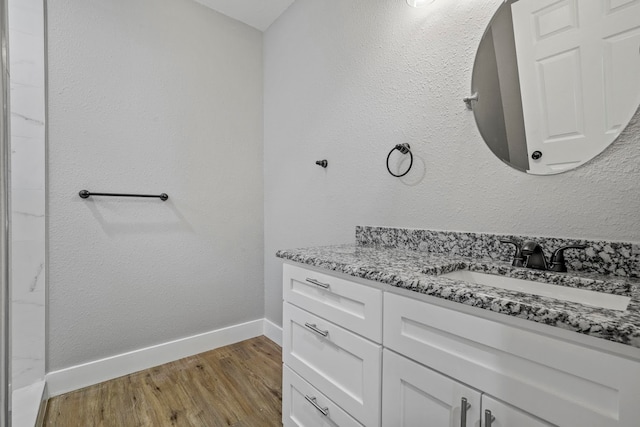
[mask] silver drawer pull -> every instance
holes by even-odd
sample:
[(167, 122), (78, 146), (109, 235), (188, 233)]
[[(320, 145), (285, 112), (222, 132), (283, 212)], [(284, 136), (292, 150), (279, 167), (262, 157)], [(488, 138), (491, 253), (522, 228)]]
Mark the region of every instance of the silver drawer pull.
[(329, 332), (328, 330), (326, 331), (320, 330), (316, 325), (316, 324), (305, 323), (305, 327), (309, 328), (310, 329), (314, 332), (324, 337), (327, 337)]
[(306, 278), (306, 281), (322, 288), (327, 289), (331, 286), (330, 285), (325, 283), (323, 283), (315, 279), (310, 278)]
[(461, 400), (461, 421), (460, 426), (462, 427), (466, 427), (467, 421), (467, 412), (471, 407), (466, 398), (463, 397)]
[(485, 410), (485, 417), (484, 426), (482, 427), (491, 427), (492, 424), (495, 419), (490, 410)]
[(323, 408), (319, 406), (316, 400), (316, 397), (311, 397), (307, 395), (305, 395), (305, 399), (311, 403), (315, 408), (325, 416), (328, 416), (328, 412), (329, 408), (327, 407)]

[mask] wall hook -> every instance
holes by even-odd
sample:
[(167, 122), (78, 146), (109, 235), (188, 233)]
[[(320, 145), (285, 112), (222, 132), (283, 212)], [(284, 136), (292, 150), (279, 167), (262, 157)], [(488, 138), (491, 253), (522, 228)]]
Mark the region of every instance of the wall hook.
[(472, 110), (473, 108), (472, 102), (475, 101), (477, 102), (479, 100), (479, 96), (477, 92), (476, 91), (473, 95), (463, 98), (463, 100), (466, 104), (468, 109)]
[(315, 162), (316, 164), (324, 168), (327, 168), (328, 164), (327, 160), (320, 160)]

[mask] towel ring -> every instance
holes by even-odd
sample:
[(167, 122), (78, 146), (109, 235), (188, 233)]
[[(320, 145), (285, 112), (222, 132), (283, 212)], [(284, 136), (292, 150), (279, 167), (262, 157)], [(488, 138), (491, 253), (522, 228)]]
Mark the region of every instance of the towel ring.
[[(413, 155), (410, 149), (410, 145), (407, 143), (402, 144), (397, 144), (389, 153), (387, 157), (386, 164), (387, 169), (390, 174), (395, 177), (402, 177), (406, 175), (411, 169), (413, 164)], [(401, 153), (406, 155), (408, 153), (410, 156), (410, 162), (409, 166), (405, 172), (401, 174), (394, 174), (390, 169), (389, 164), (389, 160), (391, 155), (396, 149)]]

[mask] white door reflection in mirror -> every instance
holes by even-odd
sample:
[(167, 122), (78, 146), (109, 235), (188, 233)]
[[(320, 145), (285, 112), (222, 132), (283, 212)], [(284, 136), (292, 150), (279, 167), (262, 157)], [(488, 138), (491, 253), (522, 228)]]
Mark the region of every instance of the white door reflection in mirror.
[(519, 0), (511, 5), (526, 138), (529, 158), (535, 150), (544, 153), (539, 160), (530, 161), (528, 172), (535, 174), (554, 174), (577, 166), (597, 155), (618, 136), (636, 111), (640, 89), (640, 0)]

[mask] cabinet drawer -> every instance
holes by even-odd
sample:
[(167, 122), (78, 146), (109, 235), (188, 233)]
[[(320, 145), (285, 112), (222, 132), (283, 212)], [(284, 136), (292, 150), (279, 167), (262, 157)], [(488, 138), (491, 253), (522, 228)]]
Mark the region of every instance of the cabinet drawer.
[(378, 426), (380, 421), (381, 373), (381, 347), (365, 339), (312, 314), (285, 302), (283, 325), (283, 362), (364, 425), (369, 427)]
[(380, 290), (289, 264), (284, 264), (283, 271), (283, 298), (289, 302), (343, 327), (379, 343), (382, 341), (382, 294)]
[(283, 406), (282, 419), (284, 427), (333, 427), (337, 426), (344, 427), (361, 427), (363, 426), (350, 416), (341, 408), (316, 389), (285, 365), (283, 368), (283, 396), (282, 394)]
[(639, 396), (640, 390), (637, 380), (640, 376), (639, 363), (555, 338), (397, 295), (385, 293), (385, 306), (384, 345), (421, 363), (491, 395), (498, 396), (507, 403), (546, 420), (551, 424), (563, 426), (595, 427), (636, 425), (640, 415), (637, 405), (629, 405), (629, 396)]

